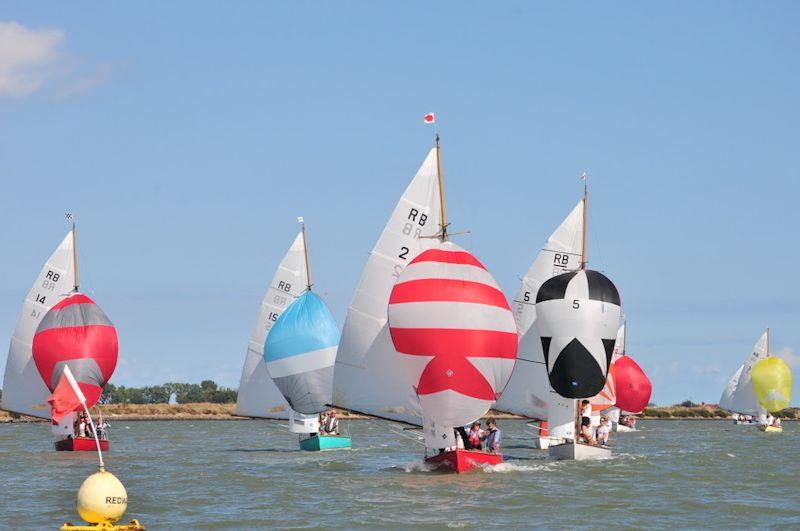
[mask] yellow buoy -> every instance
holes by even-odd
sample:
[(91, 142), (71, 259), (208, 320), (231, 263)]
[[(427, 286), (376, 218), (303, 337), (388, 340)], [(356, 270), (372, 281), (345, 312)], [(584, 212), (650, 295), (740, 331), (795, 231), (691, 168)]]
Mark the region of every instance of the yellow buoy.
[(93, 524), (108, 523), (114, 523), (122, 517), (127, 507), (127, 494), (124, 486), (114, 475), (100, 467), (99, 471), (88, 477), (81, 486), (78, 493), (77, 510), (80, 516), (86, 521)]

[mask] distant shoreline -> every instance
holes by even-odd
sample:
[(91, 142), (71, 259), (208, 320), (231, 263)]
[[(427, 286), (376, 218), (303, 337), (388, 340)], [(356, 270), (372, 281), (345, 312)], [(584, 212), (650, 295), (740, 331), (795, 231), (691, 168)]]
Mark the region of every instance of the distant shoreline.
[[(258, 420), (264, 419), (234, 416), (234, 404), (193, 403), (191, 404), (109, 404), (92, 408), (92, 415), (98, 417), (102, 413), (104, 419), (110, 422), (119, 421), (163, 421)], [(635, 416), (642, 420), (705, 420), (732, 421), (730, 413), (712, 404), (691, 407), (677, 406), (663, 406), (647, 408), (642, 415)], [(0, 423), (29, 423), (48, 422), (45, 420), (24, 416), (16, 416), (0, 410)], [(353, 413), (343, 410), (337, 410), (341, 420), (367, 420), (373, 417)], [(526, 417), (491, 411), (486, 416), (493, 416), (499, 419), (522, 420)], [(798, 408), (785, 410), (782, 420), (798, 420)]]

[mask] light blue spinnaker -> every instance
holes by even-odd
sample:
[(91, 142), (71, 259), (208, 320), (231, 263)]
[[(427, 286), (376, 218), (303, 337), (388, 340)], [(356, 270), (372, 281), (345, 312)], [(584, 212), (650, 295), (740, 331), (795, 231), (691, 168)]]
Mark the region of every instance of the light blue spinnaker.
[(310, 291), (306, 291), (284, 310), (267, 336), (264, 347), (264, 357), (269, 374), (292, 408), (297, 412), (309, 415), (324, 411), (332, 400), (333, 367), (340, 336), (336, 323), (327, 307), (320, 297)]

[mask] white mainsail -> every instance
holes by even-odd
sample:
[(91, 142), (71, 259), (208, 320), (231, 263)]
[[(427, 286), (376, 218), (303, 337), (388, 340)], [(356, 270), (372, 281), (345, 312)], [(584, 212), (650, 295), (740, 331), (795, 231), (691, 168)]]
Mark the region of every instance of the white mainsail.
[(440, 220), (436, 148), (429, 153), (416, 175), (402, 196), (371, 253), (348, 311), (335, 363), (333, 401), (335, 406), (386, 418), (422, 425), (422, 420), (417, 397), (405, 378), (400, 377), (404, 369), (391, 341), (387, 320), (387, 309), (392, 288), (401, 271), (416, 255), (438, 243), (436, 236)]
[(307, 282), (302, 231), (296, 238), (279, 265), (262, 301), (257, 321), (249, 342), (243, 370), (239, 386), (235, 415), (242, 416), (279, 419), (289, 419), (289, 406), (267, 371), (263, 354), (265, 338), (283, 310), (305, 291)]
[(626, 321), (623, 321), (618, 330), (617, 336), (612, 356), (611, 363), (612, 364), (620, 357), (626, 354)]
[(535, 322), (536, 318), (535, 302), (537, 293), (542, 283), (554, 276), (580, 267), (582, 239), (582, 200), (576, 206), (547, 240), (523, 280), (514, 301), (513, 307), (520, 339), (517, 365), (509, 383), (495, 406), (496, 409), (532, 418), (543, 419), (547, 418), (548, 403), (551, 399), (550, 388), (539, 332)]
[(768, 335), (766, 331), (753, 347), (752, 353), (748, 356), (743, 364), (737, 371), (726, 387), (720, 400), (720, 406), (731, 411), (753, 415), (763, 414), (764, 410), (759, 403), (751, 382), (751, 374), (753, 366), (759, 361), (768, 356)]
[(33, 359), (32, 348), (33, 337), (40, 322), (49, 309), (62, 299), (69, 295), (74, 286), (73, 237), (70, 231), (44, 265), (25, 300), (11, 340), (4, 376), (1, 408), (5, 410), (46, 419), (50, 419), (50, 408), (47, 403), (50, 393), (41, 377)]

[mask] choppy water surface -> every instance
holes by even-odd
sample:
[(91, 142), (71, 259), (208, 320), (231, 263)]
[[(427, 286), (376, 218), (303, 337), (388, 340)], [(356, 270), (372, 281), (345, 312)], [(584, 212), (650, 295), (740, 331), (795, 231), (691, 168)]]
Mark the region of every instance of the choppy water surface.
[[(112, 452), (107, 454), (107, 467), (123, 481), (129, 493), (128, 518), (136, 517), (151, 529), (277, 527), (399, 527), (620, 527), (800, 527), (800, 462), (798, 448), (800, 425), (788, 422), (783, 434), (764, 434), (751, 427), (736, 427), (726, 421), (640, 421), (641, 432), (617, 435), (614, 441), (615, 456), (610, 461), (586, 463), (548, 461), (546, 453), (534, 449), (523, 421), (502, 421), (506, 464), (460, 476), (429, 471), (422, 464), (420, 446), (391, 432), (387, 423), (376, 421), (350, 421), (345, 424), (355, 443), (351, 451), (312, 453), (296, 451), (298, 440), (277, 421), (174, 421), (170, 422), (116, 422), (112, 429)], [(66, 519), (78, 520), (74, 510), (75, 495), (83, 479), (96, 469), (95, 453), (54, 453), (46, 425), (0, 424), (0, 526), (24, 525), (28, 528), (54, 528)]]

